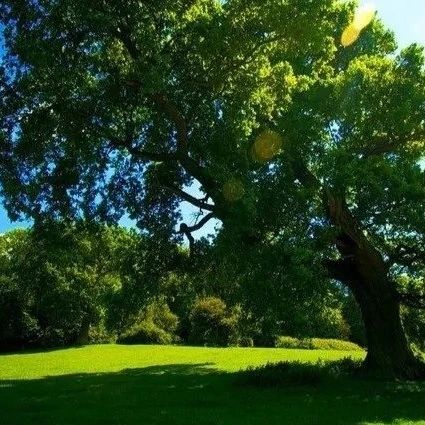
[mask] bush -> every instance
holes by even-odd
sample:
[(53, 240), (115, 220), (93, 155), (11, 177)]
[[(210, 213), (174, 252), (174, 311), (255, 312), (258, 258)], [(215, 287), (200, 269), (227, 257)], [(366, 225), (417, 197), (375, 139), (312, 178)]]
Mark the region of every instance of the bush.
[(117, 338), (115, 334), (111, 332), (108, 331), (103, 323), (100, 324), (95, 326), (90, 326), (88, 337), (89, 343), (92, 344), (105, 344), (112, 343), (116, 342)]
[(144, 320), (134, 325), (130, 328), (124, 333), (118, 337), (117, 342), (123, 344), (156, 344), (165, 345), (172, 344), (174, 341), (173, 335), (160, 328), (155, 324), (152, 321)]
[(343, 340), (332, 339), (328, 339), (312, 338), (311, 341), (311, 349), (324, 350), (329, 350), (352, 351), (362, 351), (362, 348), (358, 345), (352, 342)]
[(307, 339), (300, 339), (292, 337), (286, 336), (279, 336), (276, 340), (275, 346), (278, 348), (301, 349), (324, 350), (356, 351), (362, 350), (362, 348), (356, 344), (351, 342), (347, 341), (332, 339), (311, 338)]
[(179, 323), (179, 319), (170, 309), (167, 303), (162, 299), (158, 299), (149, 304), (146, 308), (143, 314), (145, 320), (151, 322), (161, 329), (169, 333), (174, 335), (176, 333)]
[(254, 345), (254, 343), (253, 338), (249, 337), (240, 337), (237, 341), (237, 346), (242, 347), (253, 347)]
[(236, 345), (238, 337), (237, 334), (237, 316), (228, 311), (225, 303), (221, 299), (214, 297), (207, 297), (196, 301), (190, 313), (190, 318), (191, 328), (189, 337), (189, 341), (194, 344), (218, 346), (226, 346), (230, 344)]
[(277, 336), (275, 343), (275, 347), (279, 348), (298, 349), (310, 349), (311, 347), (311, 343), (309, 339), (300, 339), (288, 336), (279, 336), (278, 338)]
[(348, 340), (350, 336), (350, 328), (345, 319), (340, 308), (340, 306), (336, 307), (324, 306), (310, 322), (310, 328), (308, 331), (308, 335), (313, 335), (320, 338), (331, 339)]
[(326, 362), (320, 361), (314, 364), (310, 363), (292, 362), (282, 362), (274, 364), (270, 363), (266, 365), (248, 369), (239, 373), (236, 382), (241, 385), (247, 386), (264, 387), (275, 387), (289, 385), (317, 385), (327, 380), (333, 380), (353, 375), (360, 370), (361, 362), (353, 360), (348, 357), (339, 361)]
[(163, 299), (158, 299), (149, 304), (139, 315), (134, 324), (120, 335), (117, 342), (127, 344), (158, 344), (167, 345), (176, 342), (177, 338), (175, 334), (178, 327), (179, 321), (178, 317), (170, 310), (167, 303)]
[(363, 347), (367, 346), (366, 334), (364, 325), (360, 309), (353, 295), (350, 295), (344, 299), (343, 308), (343, 315), (345, 319), (349, 326), (350, 331), (349, 334), (349, 340)]

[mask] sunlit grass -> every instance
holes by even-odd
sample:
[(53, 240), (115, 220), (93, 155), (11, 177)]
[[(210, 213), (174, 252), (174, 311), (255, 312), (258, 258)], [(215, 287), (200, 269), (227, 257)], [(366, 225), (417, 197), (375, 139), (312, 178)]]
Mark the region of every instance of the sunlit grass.
[(232, 372), (251, 366), (257, 366), (268, 362), (291, 361), (316, 362), (320, 359), (325, 360), (337, 360), (347, 356), (360, 359), (364, 354), (357, 352), (346, 352), (327, 350), (295, 350), (251, 348), (211, 348), (172, 346), (145, 346), (105, 345), (103, 346), (92, 346), (29, 354), (6, 355), (0, 357), (0, 379), (31, 379), (68, 374), (83, 373), (97, 373), (116, 372), (125, 369), (138, 368), (155, 365), (208, 363), (210, 367), (221, 371)]
[[(243, 348), (216, 348), (106, 345), (75, 348), (41, 353), (6, 355), (0, 356), (0, 425), (38, 424), (43, 425), (131, 425), (135, 424), (162, 425), (326, 425), (425, 425), (425, 384), (381, 383), (358, 378), (312, 379), (308, 374), (318, 375), (313, 367), (304, 368), (303, 363), (314, 363), (318, 360), (337, 360), (349, 355), (355, 359), (363, 358), (363, 352)], [(262, 368), (252, 372), (237, 372), (241, 369), (282, 361), (302, 362), (288, 366), (293, 379), (277, 379), (278, 385), (268, 386), (273, 368)], [(298, 381), (297, 372), (303, 378)], [(269, 375), (262, 376), (263, 370)]]

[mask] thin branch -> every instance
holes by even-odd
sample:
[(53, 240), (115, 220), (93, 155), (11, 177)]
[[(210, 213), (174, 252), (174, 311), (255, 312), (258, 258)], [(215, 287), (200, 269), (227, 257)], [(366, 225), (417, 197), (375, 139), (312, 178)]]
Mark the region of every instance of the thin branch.
[(139, 49), (138, 48), (131, 38), (130, 33), (126, 27), (125, 29), (123, 25), (120, 25), (116, 30), (111, 33), (116, 37), (123, 43), (133, 60), (136, 60), (140, 53)]
[(214, 213), (209, 213), (197, 224), (193, 226), (190, 227), (183, 223), (180, 226), (180, 233), (186, 234), (185, 235), (189, 242), (190, 257), (194, 254), (194, 246), (195, 240), (192, 234), (192, 232), (196, 231), (200, 229), (210, 220), (214, 217)]
[[(121, 140), (117, 138), (110, 138), (110, 142), (114, 148), (124, 148), (134, 157), (140, 160), (146, 161), (163, 162), (177, 162), (177, 158), (176, 155), (169, 153), (154, 153), (141, 150), (132, 147), (130, 142), (126, 140)], [(161, 183), (161, 186), (169, 190), (182, 199), (203, 210), (214, 211), (214, 206), (200, 199), (196, 198), (174, 185)], [(205, 198), (208, 199), (209, 195)]]
[[(167, 158), (161, 158), (153, 159), (161, 161), (170, 159), (174, 160), (177, 158), (181, 165), (188, 173), (199, 181), (209, 193), (213, 192), (217, 185), (215, 180), (209, 174), (205, 168), (192, 158), (188, 154), (189, 131), (187, 121), (174, 103), (163, 93), (157, 93), (148, 96), (160, 111), (164, 112), (176, 128), (178, 147), (175, 155), (167, 154)], [(123, 42), (133, 60), (137, 61), (140, 55), (139, 49), (131, 38), (128, 29), (121, 25), (114, 35)], [(132, 151), (136, 156), (149, 159), (155, 157), (144, 152)], [(142, 83), (138, 81), (133, 80), (126, 83), (138, 89), (142, 87)], [(202, 204), (202, 209), (212, 210), (211, 206), (206, 204)], [(188, 201), (193, 204), (195, 198)], [(200, 205), (197, 199), (194, 205)]]
[(362, 150), (360, 153), (362, 157), (367, 158), (387, 153), (393, 153), (404, 146), (413, 141), (418, 140), (422, 140), (425, 136), (425, 130), (423, 129), (417, 132), (413, 132), (406, 136), (392, 139), (388, 136), (384, 136), (377, 138), (372, 145)]
[(398, 264), (406, 266), (411, 266), (415, 262), (425, 263), (425, 252), (418, 248), (403, 244), (397, 246), (389, 256), (388, 263), (391, 264)]
[(169, 190), (175, 194), (183, 200), (188, 202), (195, 206), (196, 206), (204, 210), (210, 211), (214, 211), (215, 209), (214, 205), (213, 205), (206, 203), (199, 199), (194, 197), (181, 189), (179, 187), (172, 185), (163, 185), (164, 188)]
[[(185, 230), (191, 232), (191, 233), (201, 229), (202, 227), (214, 217), (214, 213), (211, 212), (202, 218), (196, 225), (188, 227), (186, 224)], [(183, 225), (182, 223), (181, 228)], [(182, 232), (182, 227), (181, 230)]]

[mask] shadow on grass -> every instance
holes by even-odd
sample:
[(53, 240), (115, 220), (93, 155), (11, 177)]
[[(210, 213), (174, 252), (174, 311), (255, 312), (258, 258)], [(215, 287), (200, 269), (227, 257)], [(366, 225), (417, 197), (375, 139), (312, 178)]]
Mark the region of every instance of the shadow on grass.
[(34, 347), (30, 348), (26, 347), (18, 348), (14, 348), (0, 347), (0, 355), (22, 355), (46, 353), (58, 351), (62, 351), (65, 349), (81, 349), (87, 347), (86, 345), (77, 344), (73, 345), (62, 346), (50, 347)]
[[(299, 375), (301, 365), (294, 366), (299, 372), (294, 372), (288, 364), (276, 371), (276, 366), (236, 373), (224, 373), (212, 369), (209, 363), (195, 365), (183, 364), (149, 367), (112, 373), (68, 375), (34, 380), (0, 381), (0, 424), (5, 425), (39, 424), (44, 425), (97, 425), (131, 425), (135, 424), (200, 425), (274, 425), (335, 424), (354, 425), (370, 423), (423, 424), (425, 419), (425, 384), (407, 384), (381, 383), (344, 377), (307, 382), (312, 370), (304, 371), (304, 378), (299, 382), (284, 378), (285, 374)], [(280, 372), (281, 378), (271, 387), (261, 385), (262, 381), (269, 382), (265, 376)]]

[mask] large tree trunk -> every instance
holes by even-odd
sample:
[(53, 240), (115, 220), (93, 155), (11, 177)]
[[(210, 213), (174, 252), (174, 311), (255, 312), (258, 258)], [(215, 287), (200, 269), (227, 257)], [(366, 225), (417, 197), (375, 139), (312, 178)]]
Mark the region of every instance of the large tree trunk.
[(366, 331), (367, 343), (367, 355), (364, 365), (366, 370), (372, 373), (387, 377), (391, 377), (403, 379), (417, 379), (424, 376), (424, 369), (411, 350), (403, 328), (400, 313), (400, 305), (390, 283), (384, 279), (380, 281), (366, 280), (364, 278), (355, 284), (351, 283), (351, 288), (360, 307)]
[(425, 367), (414, 355), (407, 340), (402, 324), (400, 313), (400, 304), (392, 283), (387, 277), (386, 273), (376, 263), (377, 258), (366, 252), (357, 252), (356, 254), (335, 262), (328, 262), (328, 268), (332, 276), (347, 285), (353, 293), (361, 311), (367, 338), (367, 355), (364, 364), (365, 370), (371, 374), (387, 378), (410, 379), (416, 379), (425, 378)]
[(422, 362), (416, 360), (410, 348), (401, 322), (399, 298), (394, 285), (389, 278), (389, 269), (382, 255), (374, 246), (367, 236), (361, 225), (353, 215), (347, 205), (343, 194), (323, 185), (303, 162), (301, 158), (294, 159), (289, 155), (293, 169), (304, 186), (321, 192), (325, 209), (330, 223), (334, 225), (338, 235), (335, 241), (341, 258), (337, 261), (327, 260), (326, 264), (331, 276), (345, 284), (351, 289), (360, 307), (367, 334), (368, 353), (364, 366), (370, 372), (384, 376), (405, 379), (425, 378), (425, 368)]
[(410, 348), (401, 322), (400, 313), (400, 309), (398, 301), (392, 297), (384, 293), (381, 297), (377, 297), (368, 292), (364, 281), (362, 286), (356, 290), (355, 296), (360, 306), (365, 326), (368, 345), (368, 351), (364, 366), (370, 372), (385, 376), (406, 379), (415, 379), (420, 378), (424, 371), (423, 371), (419, 362), (414, 356)]
[(329, 261), (327, 265), (331, 275), (345, 284), (351, 289), (360, 307), (366, 331), (367, 341), (367, 356), (364, 364), (366, 371), (380, 376), (403, 379), (414, 379), (425, 378), (425, 367), (414, 355), (407, 340), (402, 324), (400, 313), (400, 302), (395, 286), (388, 276), (388, 267), (382, 255), (367, 238), (343, 201), (329, 197), (329, 213), (330, 217), (340, 232), (337, 238), (337, 246), (342, 258), (337, 261)]

